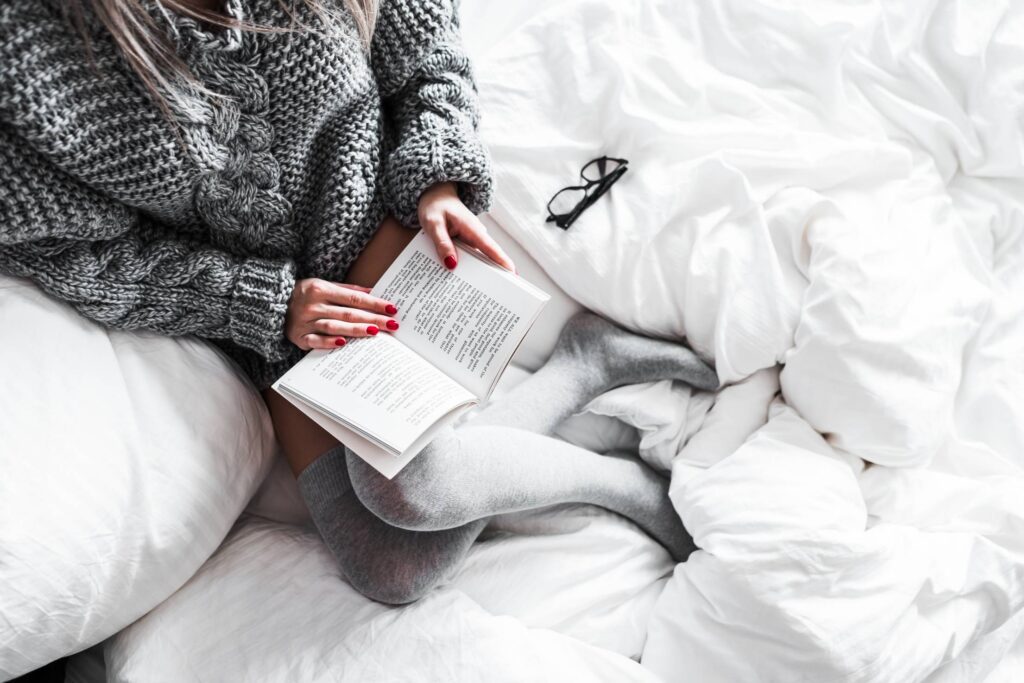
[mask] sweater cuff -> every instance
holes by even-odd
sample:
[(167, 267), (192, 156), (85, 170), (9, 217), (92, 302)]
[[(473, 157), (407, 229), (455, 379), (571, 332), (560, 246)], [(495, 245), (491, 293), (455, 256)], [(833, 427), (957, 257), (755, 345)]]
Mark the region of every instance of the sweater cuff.
[(388, 209), (404, 226), (419, 229), (418, 206), (420, 195), (435, 183), (455, 182), (460, 199), (475, 214), (485, 213), (490, 207), (493, 191), (493, 185), (490, 158), (475, 132), (452, 126), (441, 129), (429, 129), (403, 142), (390, 156), (384, 179), (384, 194)]
[(234, 287), (231, 304), (229, 327), (230, 338), (238, 345), (255, 351), (268, 360), (280, 359), (287, 353), (289, 344), (284, 334), (285, 317), (295, 281), (295, 272), (293, 263), (254, 258), (244, 262)]

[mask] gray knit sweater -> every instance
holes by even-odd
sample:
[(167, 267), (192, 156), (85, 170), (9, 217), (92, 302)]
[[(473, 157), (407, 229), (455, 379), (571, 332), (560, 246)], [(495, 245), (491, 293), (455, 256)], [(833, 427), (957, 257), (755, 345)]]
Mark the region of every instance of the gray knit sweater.
[[(370, 55), (360, 47), (349, 15), (340, 34), (305, 32), (272, 34), (212, 29), (146, 0), (144, 5), (162, 24), (191, 70), (209, 87), (231, 98), (183, 115), (186, 151), (175, 141), (173, 131), (98, 21), (86, 15), (99, 72), (88, 66), (82, 38), (60, 13), (61, 0), (1, 0), (0, 5), (0, 270), (29, 278), (91, 319), (119, 328), (152, 330), (169, 335), (195, 335), (214, 341), (236, 359), (260, 389), (267, 386), (303, 354), (283, 337), (286, 306), (296, 278), (319, 277), (340, 281), (387, 212), (415, 228), (419, 193), (435, 182), (455, 181), (468, 208), (478, 213), (488, 208), (491, 191), (490, 162), (476, 135), (478, 116), (475, 83), (459, 37), (456, 0), (383, 0)], [(285, 27), (290, 21), (277, 0), (227, 0), (230, 15)], [(293, 9), (308, 24), (319, 25), (301, 1)]]

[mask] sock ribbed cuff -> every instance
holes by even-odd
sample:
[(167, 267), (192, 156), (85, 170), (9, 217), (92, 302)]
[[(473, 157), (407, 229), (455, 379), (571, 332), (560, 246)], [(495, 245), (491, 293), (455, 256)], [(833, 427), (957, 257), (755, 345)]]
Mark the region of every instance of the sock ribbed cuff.
[(350, 492), (352, 488), (348, 470), (345, 446), (340, 444), (325, 452), (304, 469), (297, 478), (300, 492), (311, 512), (315, 515), (315, 510), (333, 501)]

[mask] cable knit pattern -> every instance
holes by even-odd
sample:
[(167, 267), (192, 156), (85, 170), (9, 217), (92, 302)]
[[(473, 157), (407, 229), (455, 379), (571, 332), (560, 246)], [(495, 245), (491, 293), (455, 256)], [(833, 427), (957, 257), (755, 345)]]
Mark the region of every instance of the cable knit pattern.
[[(178, 48), (195, 74), (212, 90), (230, 96), (226, 108), (213, 118), (210, 128), (217, 141), (227, 152), (223, 166), (203, 174), (195, 189), (194, 206), (201, 217), (212, 229), (218, 246), (246, 251), (259, 250), (268, 255), (285, 256), (295, 253), (299, 235), (291, 230), (291, 204), (279, 190), (280, 166), (271, 149), (274, 131), (268, 119), (270, 94), (267, 82), (259, 71), (260, 56), (257, 41), (248, 39), (237, 29), (213, 33), (204, 31), (195, 20), (181, 15), (173, 25), (177, 30)], [(227, 0), (226, 9), (231, 16), (246, 18), (240, 0)]]
[[(142, 0), (195, 75), (210, 89), (227, 97), (175, 109), (186, 145), (177, 145), (173, 132), (96, 17), (86, 16), (97, 68), (90, 69), (81, 37), (61, 13), (61, 0), (6, 0), (0, 4), (0, 270), (29, 278), (88, 317), (111, 326), (204, 337), (225, 349), (262, 389), (302, 355), (283, 335), (287, 303), (296, 278), (313, 277), (341, 280), (388, 211), (410, 227), (417, 227), (416, 206), (421, 192), (434, 182), (455, 181), (463, 198), (476, 213), (487, 209), (492, 191), (489, 160), (476, 135), (479, 115), (471, 67), (462, 50), (454, 4), (448, 0), (383, 0), (370, 55), (364, 52), (348, 15), (340, 31), (264, 34), (208, 28), (162, 7), (157, 0)], [(284, 27), (290, 19), (277, 0), (226, 0), (230, 15)], [(291, 7), (303, 22), (319, 25), (301, 1)]]

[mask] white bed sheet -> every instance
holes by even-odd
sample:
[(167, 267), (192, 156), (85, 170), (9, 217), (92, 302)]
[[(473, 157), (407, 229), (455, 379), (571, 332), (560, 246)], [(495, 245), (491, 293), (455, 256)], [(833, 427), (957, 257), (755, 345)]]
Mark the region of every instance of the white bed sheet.
[[(106, 650), (107, 677), (111, 681), (187, 680), (416, 681), (457, 680), (505, 681), (578, 679), (600, 681), (657, 680), (621, 651), (638, 653), (644, 637), (644, 624), (669, 567), (664, 555), (636, 530), (587, 510), (563, 511), (555, 521), (562, 531), (552, 530), (552, 519), (536, 519), (528, 537), (509, 532), (477, 544), (453, 586), (436, 591), (411, 607), (393, 608), (369, 601), (348, 587), (315, 530), (245, 516), (219, 551), (187, 585), (150, 614), (109, 641)], [(624, 624), (632, 634), (623, 639)]]

